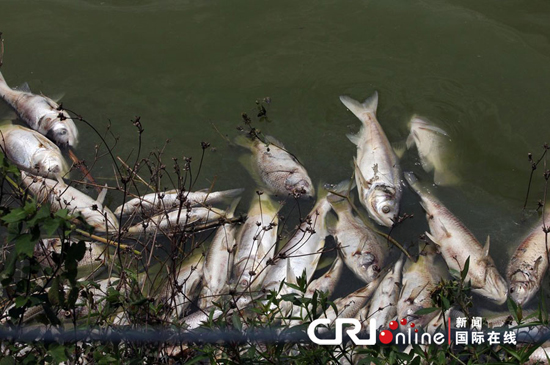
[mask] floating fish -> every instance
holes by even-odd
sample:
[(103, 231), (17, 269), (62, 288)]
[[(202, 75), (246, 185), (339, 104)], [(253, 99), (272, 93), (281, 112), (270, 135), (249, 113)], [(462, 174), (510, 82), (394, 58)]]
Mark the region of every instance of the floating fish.
[(520, 244), (510, 260), (506, 274), (509, 285), (509, 297), (518, 304), (523, 306), (529, 302), (538, 291), (548, 268), (549, 262), (548, 253), (546, 243), (546, 234), (544, 231), (544, 221), (547, 226), (550, 219), (550, 214), (546, 213), (545, 219), (534, 228)]
[(384, 242), (382, 238), (368, 227), (357, 217), (353, 216), (351, 204), (344, 198), (333, 194), (329, 194), (328, 199), (338, 216), (338, 221), (334, 230), (333, 235), (340, 246), (343, 259), (347, 267), (360, 279), (366, 283), (373, 281), (380, 273), (381, 269), (384, 265), (388, 250), (384, 248)]
[(245, 163), (245, 166), (250, 168), (252, 176), (257, 179), (259, 184), (264, 186), (273, 194), (283, 197), (290, 195), (297, 197), (314, 197), (314, 188), (306, 170), (297, 159), (297, 158), (288, 152), (281, 143), (270, 136), (266, 137), (265, 143), (256, 137), (249, 138), (241, 135), (236, 139), (236, 143), (250, 150), (252, 154), (250, 163)]
[(47, 138), (35, 131), (18, 125), (4, 125), (0, 127), (0, 146), (5, 153), (7, 158), (15, 164), (20, 169), (40, 176), (52, 178), (63, 177), (68, 173), (68, 167), (59, 148)]
[(11, 89), (7, 84), (2, 74), (0, 72), (0, 96), (15, 110), (19, 117), (33, 129), (50, 138), (61, 147), (75, 147), (78, 141), (78, 131), (73, 121), (67, 112), (63, 110), (56, 102), (46, 96), (33, 94), (27, 86), (17, 90)]
[(177, 209), (181, 206), (185, 208), (189, 206), (204, 206), (218, 203), (241, 195), (244, 189), (235, 189), (217, 192), (210, 192), (207, 190), (193, 192), (177, 190), (178, 189), (164, 192), (152, 193), (136, 198), (130, 200), (120, 206), (114, 211), (115, 215), (123, 214), (128, 215), (136, 213), (140, 213), (145, 216), (149, 216), (163, 212), (168, 212)]
[(157, 215), (147, 219), (128, 228), (127, 233), (131, 236), (137, 236), (141, 234), (154, 234), (158, 233), (171, 234), (179, 233), (188, 230), (199, 229), (210, 223), (226, 219), (229, 213), (223, 210), (211, 207), (183, 207), (183, 209)]
[(354, 161), (355, 167), (355, 174), (360, 201), (367, 210), (371, 218), (381, 225), (389, 227), (393, 225), (398, 215), (402, 191), (401, 171), (398, 159), (376, 117), (376, 113), (378, 102), (378, 94), (376, 91), (373, 96), (369, 98), (362, 104), (347, 96), (340, 96), (341, 102), (362, 121), (362, 127), (357, 135), (347, 135), (351, 142), (357, 146), (357, 157)]
[(367, 319), (367, 323), (374, 318), (378, 326), (377, 330), (381, 330), (382, 327), (387, 326), (387, 324), (397, 316), (397, 308), (396, 304), (399, 298), (400, 287), (405, 256), (403, 254), (400, 258), (388, 272), (381, 282), (374, 294), (372, 299), (369, 304), (368, 313), (363, 319)]
[(167, 280), (157, 297), (157, 301), (162, 304), (171, 312), (173, 317), (178, 318), (184, 317), (190, 304), (196, 299), (200, 292), (201, 288), (200, 286), (203, 280), (203, 269), (204, 265), (203, 254), (201, 250), (196, 250), (191, 254), (180, 262), (177, 267), (175, 276), (170, 275), (171, 279)]
[(301, 277), (305, 273), (307, 282), (310, 281), (316, 269), (325, 245), (325, 239), (328, 235), (328, 229), (326, 223), (326, 216), (331, 209), (331, 207), (325, 196), (320, 196), (316, 204), (311, 211), (305, 218), (293, 235), (279, 251), (274, 260), (274, 264), (268, 268), (268, 273), (264, 281), (264, 288), (267, 290), (278, 290), (282, 280), (288, 279), (289, 271), (291, 276), (295, 278)]
[(49, 201), (53, 210), (67, 209), (71, 215), (79, 213), (87, 223), (91, 226), (98, 232), (118, 233), (119, 225), (118, 220), (110, 210), (102, 204), (102, 199), (95, 200), (75, 188), (68, 185), (63, 182), (35, 176), (21, 172), (23, 184), (35, 195), (40, 202)]
[(405, 318), (408, 322), (412, 322), (422, 327), (426, 325), (436, 316), (436, 312), (423, 315), (415, 314), (419, 310), (425, 308), (433, 307), (431, 295), (436, 286), (442, 278), (439, 271), (434, 264), (435, 252), (430, 251), (419, 256), (416, 262), (410, 262), (403, 272), (401, 289), (397, 303), (397, 316), (401, 319)]
[(430, 172), (434, 169), (434, 181), (436, 185), (448, 186), (458, 183), (459, 179), (451, 170), (447, 161), (448, 155), (448, 150), (450, 138), (446, 132), (440, 128), (432, 124), (425, 119), (417, 116), (413, 116), (410, 123), (410, 134), (407, 140), (407, 148), (411, 148), (413, 144), (416, 145), (420, 159), (421, 165), (426, 172)]
[(273, 257), (277, 243), (278, 215), (279, 208), (276, 203), (271, 200), (267, 194), (262, 194), (254, 197), (252, 204), (248, 212), (247, 218), (237, 235), (237, 247), (234, 256), (234, 262), (231, 282), (238, 292), (249, 291), (255, 291), (262, 283), (266, 274), (266, 270), (268, 263)]
[(437, 245), (448, 267), (456, 273), (460, 273), (464, 268), (467, 260), (469, 259), (469, 269), (464, 281), (471, 281), (472, 291), (489, 299), (498, 304), (503, 304), (506, 300), (508, 288), (505, 281), (499, 273), (492, 259), (489, 255), (489, 239), (483, 248), (471, 232), (437, 199), (426, 189), (422, 188), (413, 173), (405, 173), (405, 177), (411, 186), (420, 197), (422, 206), (425, 210), (431, 233), (426, 232), (427, 236)]
[(228, 293), (227, 285), (231, 276), (232, 266), (233, 268), (234, 252), (236, 249), (236, 229), (234, 225), (228, 224), (224, 224), (218, 228), (205, 257), (203, 272), (204, 278), (204, 284), (200, 295), (199, 308), (206, 308), (211, 306), (213, 301), (219, 300), (222, 293)]

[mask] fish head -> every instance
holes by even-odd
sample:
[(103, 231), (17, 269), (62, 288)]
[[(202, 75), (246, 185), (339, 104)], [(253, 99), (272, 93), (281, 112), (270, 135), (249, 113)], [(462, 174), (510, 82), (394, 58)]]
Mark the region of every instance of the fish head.
[[(53, 123), (51, 128), (48, 133), (48, 136), (54, 140), (60, 147), (75, 147), (78, 142), (78, 132), (74, 123), (68, 114), (64, 111), (63, 111), (56, 115), (57, 120)], [(63, 114), (63, 118), (59, 117)]]
[(508, 287), (505, 281), (494, 266), (489, 266), (486, 271), (485, 281), (485, 285), (481, 288), (475, 288), (475, 292), (493, 301), (498, 304), (502, 304), (506, 301), (508, 293)]
[(48, 177), (53, 178), (64, 175), (67, 171), (66, 165), (58, 153), (52, 151), (48, 151), (43, 154), (41, 159), (35, 166), (40, 173), (44, 176)]
[(363, 252), (359, 261), (361, 276), (369, 283), (376, 279), (379, 275), (381, 270), (380, 271), (379, 261), (374, 253), (368, 252)]
[(379, 224), (388, 227), (392, 227), (397, 218), (399, 211), (399, 200), (397, 197), (397, 192), (395, 188), (384, 184), (378, 184), (380, 185), (375, 185), (369, 190), (367, 199), (365, 200), (368, 202), (367, 209), (371, 218), (375, 220)]
[(532, 279), (529, 275), (521, 271), (518, 271), (510, 277), (509, 287), (508, 292), (509, 297), (516, 303), (521, 306), (527, 303), (535, 294), (538, 290), (539, 286), (536, 281)]
[(313, 197), (315, 193), (315, 190), (309, 177), (300, 176), (300, 174), (292, 173), (288, 176), (285, 182), (285, 189), (289, 191), (293, 196), (298, 197)]

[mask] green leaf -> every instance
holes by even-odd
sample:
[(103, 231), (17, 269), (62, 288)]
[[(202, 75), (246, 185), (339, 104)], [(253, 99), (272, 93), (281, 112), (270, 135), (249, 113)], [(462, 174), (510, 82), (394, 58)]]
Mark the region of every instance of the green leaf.
[(68, 210), (66, 209), (59, 209), (55, 214), (55, 216), (63, 219), (67, 219), (68, 217)]
[(68, 360), (68, 358), (65, 352), (65, 346), (60, 344), (52, 343), (49, 347), (48, 352), (52, 357), (54, 361), (54, 362), (59, 363), (64, 362)]
[(48, 298), (51, 304), (56, 305), (61, 305), (62, 301), (62, 299), (60, 296), (60, 278), (61, 277), (57, 276), (52, 280), (51, 288), (48, 292)]
[(462, 281), (464, 281), (467, 275), (469, 270), (470, 258), (471, 257), (468, 257), (464, 265), (464, 267), (462, 271), (461, 272), (461, 277)]
[(16, 308), (20, 308), (26, 305), (28, 301), (28, 299), (29, 298), (20, 296), (15, 299), (15, 306)]
[(237, 330), (241, 331), (242, 329), (242, 323), (238, 312), (234, 312), (232, 315), (232, 321), (233, 325)]
[(419, 310), (415, 312), (415, 314), (420, 315), (425, 315), (433, 312), (439, 310), (439, 308), (435, 307), (428, 307), (430, 308), (425, 308), (419, 309)]
[(45, 204), (41, 206), (41, 207), (38, 211), (34, 216), (33, 218), (28, 221), (28, 225), (33, 226), (42, 221), (45, 219), (50, 217), (50, 212), (51, 208), (49, 204)]
[(1, 220), (7, 223), (13, 223), (25, 220), (27, 216), (27, 212), (22, 208), (17, 208), (15, 209), (14, 209), (8, 214), (1, 218)]
[(47, 220), (43, 222), (42, 227), (45, 231), (48, 236), (49, 236), (53, 235), (62, 224), (62, 220), (53, 218)]
[(16, 239), (15, 245), (17, 254), (23, 254), (28, 257), (33, 257), (34, 249), (39, 238), (39, 235), (34, 235), (27, 233), (20, 236)]

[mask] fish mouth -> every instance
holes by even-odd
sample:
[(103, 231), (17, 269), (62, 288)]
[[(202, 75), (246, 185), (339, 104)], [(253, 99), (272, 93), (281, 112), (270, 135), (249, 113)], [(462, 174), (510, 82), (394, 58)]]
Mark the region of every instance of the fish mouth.
[(474, 288), (473, 291), (500, 305), (506, 301), (508, 294), (508, 287), (505, 281), (496, 271), (493, 267), (494, 270), (489, 271), (486, 276), (486, 280), (484, 286), (480, 288)]

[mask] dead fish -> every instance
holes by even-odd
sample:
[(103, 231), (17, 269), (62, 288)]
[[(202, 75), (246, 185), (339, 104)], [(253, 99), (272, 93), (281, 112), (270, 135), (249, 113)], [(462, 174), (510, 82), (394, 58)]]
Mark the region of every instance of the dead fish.
[(31, 128), (52, 139), (55, 143), (61, 147), (75, 147), (78, 141), (78, 131), (73, 121), (67, 112), (63, 110), (55, 101), (45, 96), (33, 94), (27, 86), (17, 90), (11, 89), (0, 72), (0, 95), (16, 112), (20, 118), (28, 124)]
[(217, 203), (240, 196), (245, 189), (234, 189), (217, 192), (211, 192), (207, 190), (203, 190), (194, 192), (186, 191), (176, 189), (170, 191), (147, 194), (143, 196), (129, 200), (124, 204), (118, 207), (114, 212), (115, 215), (119, 215), (123, 212), (124, 215), (129, 215), (137, 212), (147, 216), (164, 212), (168, 212), (180, 207), (195, 206), (205, 206)]
[(361, 309), (365, 307), (372, 297), (374, 293), (380, 284), (381, 278), (379, 277), (374, 280), (363, 287), (350, 294), (345, 297), (339, 298), (334, 301), (337, 311), (331, 306), (320, 316), (325, 318), (330, 319), (332, 323), (338, 318), (354, 318)]
[(234, 258), (234, 252), (236, 249), (236, 226), (229, 224), (224, 224), (218, 228), (209, 248), (206, 253), (203, 270), (204, 284), (200, 295), (199, 308), (206, 308), (211, 306), (213, 301), (218, 301), (221, 295), (228, 292), (227, 287), (231, 274)]
[(355, 174), (360, 201), (367, 210), (371, 218), (381, 225), (389, 227), (393, 225), (398, 214), (402, 191), (401, 170), (398, 159), (376, 117), (376, 113), (378, 102), (378, 94), (376, 91), (373, 96), (369, 98), (362, 104), (347, 96), (340, 96), (341, 102), (362, 121), (362, 127), (357, 135), (347, 135), (351, 142), (357, 146), (357, 157), (354, 161), (355, 165)]
[(306, 282), (310, 281), (316, 269), (325, 245), (325, 240), (328, 235), (328, 228), (326, 224), (326, 217), (332, 208), (326, 198), (326, 192), (320, 195), (316, 204), (291, 237), (278, 252), (274, 260), (274, 264), (268, 268), (268, 272), (264, 282), (264, 288), (267, 290), (278, 290), (282, 280), (288, 279), (289, 274), (295, 278), (301, 277), (305, 273)]
[(405, 255), (401, 255), (400, 259), (393, 265), (381, 282), (374, 294), (372, 299), (369, 304), (368, 313), (365, 317), (368, 322), (374, 318), (378, 326), (378, 330), (385, 326), (397, 316), (397, 308), (396, 304), (399, 298), (400, 287), (403, 267), (405, 259)]
[(450, 139), (448, 134), (442, 129), (434, 125), (426, 119), (417, 116), (413, 116), (410, 123), (410, 134), (407, 140), (407, 148), (411, 148), (413, 144), (416, 145), (420, 159), (421, 165), (426, 172), (430, 172), (434, 169), (434, 182), (438, 185), (447, 186), (456, 184), (459, 180), (457, 176), (451, 171), (448, 161), (446, 161), (449, 156), (448, 148)]
[(527, 304), (540, 289), (542, 281), (546, 274), (549, 263), (548, 253), (546, 245), (546, 234), (544, 231), (544, 221), (548, 225), (550, 218), (550, 214), (546, 213), (546, 219), (535, 227), (519, 245), (509, 262), (506, 275), (509, 285), (509, 297), (521, 306)]
[(235, 252), (233, 270), (231, 282), (233, 287), (239, 292), (248, 291), (255, 291), (262, 283), (266, 274), (266, 267), (273, 257), (276, 248), (277, 240), (277, 236), (278, 216), (279, 206), (269, 198), (268, 194), (261, 194), (254, 197), (251, 207), (248, 212), (247, 218), (237, 235), (237, 247)]
[(229, 213), (221, 209), (210, 207), (197, 207), (191, 208), (183, 207), (183, 209), (157, 215), (147, 219), (128, 228), (127, 233), (131, 236), (137, 236), (141, 234), (147, 234), (145, 235), (160, 233), (171, 234), (181, 232), (185, 230), (199, 229), (207, 224), (226, 219)]
[(315, 192), (310, 178), (306, 170), (296, 157), (289, 153), (280, 142), (267, 135), (265, 143), (256, 137), (249, 138), (242, 135), (237, 138), (235, 142), (239, 145), (249, 149), (252, 153), (250, 163), (244, 163), (245, 167), (249, 168), (252, 176), (258, 181), (259, 185), (264, 186), (273, 194), (285, 197), (289, 195), (297, 197), (313, 197)]
[(489, 299), (498, 304), (503, 304), (506, 300), (508, 288), (506, 282), (499, 273), (492, 259), (489, 255), (489, 239), (483, 248), (471, 232), (437, 199), (426, 189), (422, 188), (413, 173), (405, 173), (405, 177), (411, 186), (420, 197), (422, 206), (425, 210), (431, 233), (426, 232), (427, 236), (437, 245), (448, 267), (456, 273), (460, 273), (464, 268), (469, 257), (469, 268), (465, 281), (471, 281), (472, 291)]
[(61, 181), (57, 181), (46, 178), (34, 176), (21, 171), (23, 184), (27, 187), (40, 203), (48, 201), (54, 210), (67, 209), (71, 215), (79, 213), (89, 225), (90, 225), (98, 232), (108, 232), (113, 234), (118, 232), (119, 226), (118, 220), (110, 210), (102, 204), (106, 192), (105, 188), (96, 201), (87, 195)]
[(18, 125), (4, 125), (0, 127), (0, 146), (8, 159), (14, 163), (20, 169), (40, 176), (52, 178), (62, 177), (68, 173), (68, 167), (58, 147), (47, 138), (35, 131)]
[(384, 265), (387, 254), (387, 249), (384, 249), (384, 243), (381, 237), (364, 224), (359, 218), (353, 215), (351, 205), (346, 199), (334, 194), (329, 194), (328, 199), (338, 216), (338, 221), (334, 230), (333, 235), (335, 239), (340, 245), (343, 259), (347, 267), (360, 279), (366, 283), (373, 281), (380, 273), (381, 269)]
[(408, 322), (413, 322), (421, 327), (425, 326), (434, 318), (437, 313), (435, 312), (423, 315), (415, 314), (419, 310), (425, 308), (433, 307), (431, 295), (436, 286), (442, 278), (434, 264), (435, 252), (427, 252), (425, 255), (421, 253), (416, 262), (410, 262), (403, 272), (402, 277), (402, 285), (397, 306), (397, 315), (399, 319), (406, 318)]
[(189, 306), (197, 297), (200, 292), (203, 278), (204, 257), (202, 250), (195, 250), (191, 255), (187, 257), (179, 263), (176, 271), (176, 275), (169, 275), (170, 280), (168, 280), (157, 296), (157, 301), (165, 306), (175, 318), (181, 318), (185, 316)]

